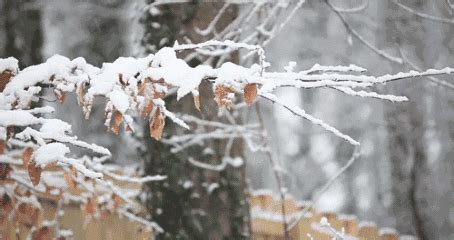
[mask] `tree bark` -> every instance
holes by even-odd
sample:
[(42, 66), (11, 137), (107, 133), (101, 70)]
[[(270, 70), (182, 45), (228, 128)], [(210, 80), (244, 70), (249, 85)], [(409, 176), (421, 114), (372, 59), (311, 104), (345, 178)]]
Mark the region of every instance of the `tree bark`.
[(24, 0), (5, 0), (0, 4), (2, 13), (0, 17), (3, 38), (0, 41), (1, 44), (0, 57), (14, 57), (19, 60), (20, 67), (23, 68), (32, 65), (42, 63), (42, 56), (41, 52), (43, 43), (42, 20), (41, 15), (41, 10), (36, 6), (29, 8), (25, 7), (32, 5), (36, 1)]
[[(220, 164), (222, 160), (226, 141), (213, 141), (205, 142), (203, 146), (194, 146), (185, 151), (175, 154), (171, 153), (169, 146), (158, 141), (153, 140), (149, 137), (147, 124), (143, 141), (147, 143), (143, 154), (146, 175), (162, 174), (168, 177), (165, 181), (148, 183), (144, 188), (146, 195), (146, 205), (152, 220), (157, 222), (166, 232), (156, 237), (160, 239), (245, 239), (248, 235), (249, 212), (246, 196), (246, 189), (244, 165), (239, 168), (228, 166), (225, 170), (218, 172), (205, 170), (195, 167), (186, 160), (191, 157), (199, 161), (211, 164)], [(140, 43), (147, 52), (153, 52), (157, 49), (173, 44), (175, 40), (183, 41), (182, 36), (189, 36), (193, 42), (200, 42), (207, 39), (198, 37), (193, 31), (195, 26), (201, 28), (206, 27), (199, 25), (208, 23), (222, 6), (222, 3), (193, 1), (194, 3), (160, 6), (160, 14), (154, 16), (148, 11), (144, 12), (141, 21), (144, 27), (144, 36)], [(226, 121), (217, 117), (218, 108), (214, 102), (212, 89), (210, 83), (203, 83), (200, 89), (201, 112), (196, 111), (191, 96), (184, 97), (177, 103), (175, 97), (166, 98), (166, 106), (172, 111), (188, 113), (207, 120)], [(163, 138), (183, 132), (181, 128), (167, 119)], [(235, 141), (231, 151), (231, 156), (243, 156), (242, 141)], [(207, 189), (214, 184), (218, 185), (213, 191)], [(203, 151), (208, 148), (214, 150), (211, 154)], [(153, 26), (152, 22), (159, 22), (160, 28)], [(229, 19), (225, 19), (221, 23), (227, 23)], [(162, 39), (167, 39), (164, 43)], [(189, 64), (198, 64), (194, 62)]]

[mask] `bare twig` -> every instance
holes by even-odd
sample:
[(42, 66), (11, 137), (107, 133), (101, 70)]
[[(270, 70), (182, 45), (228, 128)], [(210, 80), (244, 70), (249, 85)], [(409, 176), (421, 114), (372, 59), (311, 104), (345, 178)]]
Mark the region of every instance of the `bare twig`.
[(402, 59), (397, 57), (395, 57), (379, 49), (369, 42), (362, 37), (357, 31), (353, 29), (342, 15), (328, 0), (324, 0), (324, 1), (332, 11), (336, 14), (343, 24), (348, 31), (349, 32), (368, 48), (382, 57), (392, 62), (402, 64)]
[[(273, 156), (268, 146), (268, 148), (264, 151), (273, 167), (272, 167), (275, 178), (278, 186), (281, 202), (282, 219), (283, 223), (283, 227), (284, 239), (289, 240), (290, 239), (285, 207), (285, 193), (283, 188), (282, 177), (281, 173), (280, 173), (278, 164), (276, 160)], [(260, 107), (258, 103), (256, 103), (255, 106), (256, 111), (259, 122), (263, 132), (264, 130), (265, 132), (265, 127), (261, 112)], [(263, 137), (263, 141), (265, 141), (267, 145), (269, 145), (268, 140)]]

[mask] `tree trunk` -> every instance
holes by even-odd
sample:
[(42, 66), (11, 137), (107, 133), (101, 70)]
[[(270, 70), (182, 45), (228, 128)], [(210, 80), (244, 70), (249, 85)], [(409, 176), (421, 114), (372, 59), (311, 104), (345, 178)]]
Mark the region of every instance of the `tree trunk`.
[(2, 13), (0, 17), (2, 31), (0, 42), (0, 57), (8, 57), (12, 56), (18, 59), (21, 68), (32, 65), (42, 63), (42, 57), (41, 53), (43, 42), (43, 36), (41, 22), (41, 11), (37, 6), (33, 6), (34, 1), (16, 0), (4, 0), (0, 5)]
[[(146, 144), (146, 150), (142, 153), (145, 160), (145, 175), (151, 175), (160, 174), (167, 175), (167, 180), (160, 182), (152, 182), (143, 187), (146, 194), (146, 204), (152, 220), (157, 222), (166, 232), (156, 237), (160, 239), (242, 239), (247, 238), (248, 232), (249, 214), (245, 189), (246, 189), (244, 167), (236, 168), (229, 166), (220, 172), (201, 169), (189, 163), (187, 158), (192, 157), (198, 161), (213, 164), (221, 164), (226, 141), (213, 141), (205, 142), (203, 146), (195, 146), (176, 154), (171, 153), (169, 146), (150, 138), (147, 125), (144, 132), (146, 133), (143, 140)], [(212, 2), (194, 2), (186, 4), (167, 5), (159, 8), (160, 14), (154, 16), (148, 11), (144, 12), (141, 21), (144, 27), (144, 36), (141, 43), (146, 52), (152, 52), (164, 46), (173, 44), (176, 39), (183, 43), (181, 36), (189, 36), (193, 42), (199, 42), (206, 39), (197, 38), (193, 31), (195, 26), (203, 28), (200, 24), (209, 22), (223, 4)], [(214, 95), (210, 84), (206, 83), (200, 87), (201, 112), (197, 112), (193, 105), (191, 96), (184, 97), (177, 103), (175, 97), (166, 98), (166, 106), (172, 111), (189, 113), (202, 119), (220, 121), (226, 121), (217, 117), (218, 108), (213, 99)], [(167, 119), (163, 137), (178, 134), (182, 129)], [(240, 141), (235, 141), (231, 151), (232, 156), (242, 156), (243, 152)], [(203, 151), (209, 148), (215, 150), (210, 153)], [(158, 22), (161, 26), (157, 28), (153, 22)], [(228, 23), (229, 18), (220, 22)], [(235, 16), (228, 14), (229, 17)]]
[[(408, 96), (410, 101), (403, 103), (388, 105), (385, 111), (388, 133), (388, 150), (391, 168), (391, 190), (393, 199), (390, 210), (395, 217), (397, 230), (404, 234), (412, 234), (423, 240), (433, 238), (429, 234), (427, 227), (428, 216), (424, 214), (423, 208), (427, 203), (427, 199), (420, 195), (423, 179), (429, 175), (425, 138), (427, 122), (426, 109), (424, 101), (425, 85), (423, 81), (413, 81), (393, 84), (393, 94)], [(404, 52), (406, 46), (411, 46), (410, 50), (430, 48), (425, 41), (424, 32), (416, 31), (406, 35), (414, 25), (421, 27), (421, 22), (412, 15), (406, 15), (402, 9), (395, 11), (394, 6), (389, 4), (386, 16), (387, 20), (386, 36), (388, 42), (395, 42)], [(429, 61), (428, 55), (419, 50), (414, 56), (424, 62)], [(424, 1), (417, 1), (409, 5), (417, 10), (424, 6)], [(399, 66), (399, 68), (393, 71), (400, 70), (403, 66)]]

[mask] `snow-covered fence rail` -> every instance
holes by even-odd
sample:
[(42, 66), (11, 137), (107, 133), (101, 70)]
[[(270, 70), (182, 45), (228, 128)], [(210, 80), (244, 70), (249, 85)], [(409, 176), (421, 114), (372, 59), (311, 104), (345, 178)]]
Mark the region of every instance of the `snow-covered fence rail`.
[[(353, 239), (368, 240), (372, 239), (381, 240), (397, 240), (401, 238), (395, 229), (388, 228), (378, 228), (376, 224), (371, 222), (359, 221), (355, 216), (347, 215), (341, 215), (331, 212), (318, 211), (310, 207), (311, 203), (298, 201), (287, 195), (285, 199), (284, 205), (287, 216), (287, 221), (291, 222), (295, 218), (299, 217), (298, 213), (307, 207), (311, 208), (306, 214), (294, 227), (289, 230), (290, 239), (310, 239), (321, 240), (342, 239)], [(253, 239), (257, 240), (280, 239), (284, 239), (284, 225), (282, 221), (282, 203), (278, 195), (273, 195), (270, 191), (262, 190), (253, 192), (250, 197)]]

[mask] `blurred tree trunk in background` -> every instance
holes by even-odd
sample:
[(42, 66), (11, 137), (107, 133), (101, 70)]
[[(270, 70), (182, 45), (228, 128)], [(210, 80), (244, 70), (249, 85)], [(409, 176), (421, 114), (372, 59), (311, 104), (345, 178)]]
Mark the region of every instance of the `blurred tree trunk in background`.
[(36, 7), (31, 7), (35, 1), (33, 0), (4, 0), (0, 2), (1, 15), (0, 13), (0, 27), (1, 31), (0, 38), (0, 57), (8, 57), (12, 56), (18, 59), (21, 68), (32, 65), (42, 63), (42, 56), (41, 52), (43, 44), (43, 38), (41, 10)]
[[(127, 42), (125, 38), (130, 20), (125, 13), (124, 7), (128, 5), (125, 0), (74, 1), (68, 0), (61, 0), (57, 1), (42, 1), (45, 20), (44, 23), (46, 43), (44, 53), (49, 57), (55, 54), (60, 54), (71, 59), (78, 57), (84, 57), (88, 63), (101, 67), (103, 62), (113, 62), (119, 57), (127, 54)], [(94, 119), (104, 119), (104, 111), (105, 103), (95, 100), (90, 119), (86, 121), (80, 121), (83, 117), (82, 110), (72, 110), (78, 109), (75, 95), (71, 94), (62, 106), (58, 106), (56, 114), (61, 119), (70, 123), (74, 134), (90, 142), (96, 142), (109, 148), (112, 153), (112, 160), (120, 164), (126, 160), (128, 148), (121, 148), (124, 139), (109, 132), (102, 122)]]
[[(158, 239), (240, 239), (247, 238), (249, 218), (249, 213), (246, 195), (246, 189), (244, 165), (236, 169), (229, 165), (223, 170), (218, 172), (198, 168), (188, 162), (188, 158), (192, 157), (198, 161), (216, 165), (222, 162), (226, 141), (212, 140), (206, 142), (201, 146), (194, 146), (185, 151), (175, 154), (170, 151), (170, 146), (150, 138), (148, 124), (146, 124), (143, 141), (146, 142), (146, 150), (142, 153), (145, 160), (145, 175), (163, 174), (169, 177), (163, 182), (152, 182), (146, 185), (144, 189), (146, 193), (146, 203), (152, 220), (157, 222), (166, 232), (158, 236)], [(185, 42), (181, 36), (188, 36), (192, 42), (200, 42), (213, 36), (202, 38), (194, 34), (194, 27), (204, 28), (213, 18), (223, 4), (219, 2), (199, 2), (195, 1), (191, 3), (160, 6), (159, 10), (151, 9), (144, 11), (141, 19), (144, 29), (144, 36), (140, 42), (146, 52), (154, 52), (164, 46), (173, 45), (174, 41)], [(176, 103), (176, 96), (171, 96), (166, 99), (166, 106), (172, 111), (185, 112), (206, 120), (215, 120), (226, 121), (217, 117), (218, 108), (213, 99), (214, 95), (209, 84), (203, 84), (200, 89), (201, 111), (195, 109), (191, 96), (186, 96)], [(180, 127), (167, 120), (163, 137), (183, 131)], [(242, 157), (243, 153), (242, 142), (235, 140), (231, 155)], [(232, 8), (226, 18), (219, 22), (224, 25), (228, 24), (235, 15), (236, 10)], [(196, 61), (189, 64), (197, 64)]]
[[(403, 233), (416, 235), (421, 239), (440, 239), (444, 234), (434, 221), (440, 213), (433, 207), (438, 207), (439, 201), (443, 196), (437, 195), (434, 187), (433, 174), (437, 174), (429, 164), (428, 147), (430, 143), (427, 138), (429, 123), (434, 121), (434, 117), (430, 113), (429, 105), (431, 97), (426, 93), (432, 86), (425, 82), (429, 79), (422, 79), (417, 81), (405, 82), (393, 84), (392, 93), (408, 96), (411, 101), (388, 106), (386, 110), (386, 116), (388, 132), (388, 145), (391, 168), (391, 186), (393, 198), (390, 210), (395, 217), (397, 229)], [(441, 39), (442, 32), (441, 23), (421, 21), (414, 15), (400, 9), (395, 11), (396, 5), (389, 3), (387, 14), (387, 42), (395, 42), (401, 50), (412, 63), (407, 62), (409, 68), (414, 70), (413, 64), (427, 68), (434, 68), (442, 55), (441, 48), (442, 44)], [(439, 14), (433, 4), (438, 4), (422, 1), (415, 1), (411, 4), (406, 3), (409, 7), (425, 12), (429, 12), (435, 15)], [(446, 61), (443, 65), (450, 65)]]

